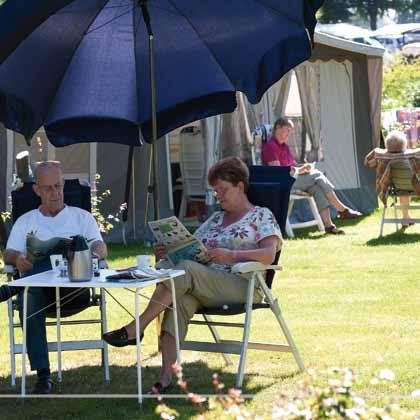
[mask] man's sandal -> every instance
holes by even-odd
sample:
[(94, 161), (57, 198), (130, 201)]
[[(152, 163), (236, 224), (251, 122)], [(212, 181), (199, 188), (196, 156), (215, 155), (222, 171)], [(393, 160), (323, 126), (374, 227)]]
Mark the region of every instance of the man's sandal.
[(341, 220), (348, 219), (355, 219), (360, 217), (364, 215), (362, 213), (355, 210), (353, 210), (349, 208), (346, 208), (342, 211), (338, 211), (338, 216)]
[(340, 229), (338, 229), (333, 223), (333, 225), (326, 227), (325, 228), (325, 232), (326, 234), (341, 235), (345, 233), (344, 230)]

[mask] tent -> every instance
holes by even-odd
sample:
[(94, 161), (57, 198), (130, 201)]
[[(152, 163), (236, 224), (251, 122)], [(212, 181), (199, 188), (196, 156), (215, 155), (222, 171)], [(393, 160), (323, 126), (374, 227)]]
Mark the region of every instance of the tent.
[[(371, 47), (322, 34), (316, 32), (314, 49), (311, 59), (296, 68), (296, 77), (299, 90), (304, 124), (310, 140), (307, 145), (309, 158), (322, 158), (321, 165), (347, 203), (365, 212), (370, 211), (377, 206), (374, 173), (363, 166), (363, 156), (380, 142), (380, 111), (383, 49)], [(238, 92), (238, 107), (233, 113), (209, 118), (200, 122), (204, 139), (207, 168), (220, 158), (231, 155), (239, 155), (250, 163), (253, 145), (251, 132), (258, 125), (272, 122), (287, 109), (287, 98), (296, 95), (291, 88), (293, 77), (289, 74), (271, 88), (259, 104), (252, 106)], [(128, 147), (115, 144), (82, 144), (55, 149), (47, 140), (41, 129), (34, 137), (30, 149), (32, 162), (48, 158), (62, 161), (66, 178), (78, 177), (94, 183), (96, 174), (100, 174), (99, 191), (110, 190), (112, 195), (104, 199), (101, 208), (103, 216), (115, 215), (123, 202), (127, 167)], [(125, 228), (128, 239), (144, 240), (147, 236), (145, 226), (146, 209), (152, 205), (147, 193), (149, 158), (149, 145), (135, 149), (128, 221)], [(14, 158), (17, 152), (28, 148), (22, 136), (0, 126), (0, 151), (4, 164), (0, 166), (0, 207), (2, 211), (9, 208), (8, 198), (13, 180)], [(158, 140), (160, 211), (161, 216), (170, 215), (173, 210), (170, 157), (176, 153), (176, 143), (169, 141), (177, 136), (173, 134)], [(121, 241), (122, 223), (114, 222), (115, 227), (107, 237), (111, 241)]]

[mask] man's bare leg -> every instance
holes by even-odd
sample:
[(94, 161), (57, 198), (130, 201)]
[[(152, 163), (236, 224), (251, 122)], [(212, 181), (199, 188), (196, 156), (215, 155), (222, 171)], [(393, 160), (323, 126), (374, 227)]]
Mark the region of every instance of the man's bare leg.
[(334, 191), (332, 191), (325, 194), (329, 202), (333, 205), (336, 210), (340, 212), (345, 210), (347, 207), (341, 202), (337, 196)]
[(328, 207), (325, 208), (320, 211), (321, 220), (322, 218), (324, 225), (326, 228), (332, 226), (332, 221), (329, 209)]

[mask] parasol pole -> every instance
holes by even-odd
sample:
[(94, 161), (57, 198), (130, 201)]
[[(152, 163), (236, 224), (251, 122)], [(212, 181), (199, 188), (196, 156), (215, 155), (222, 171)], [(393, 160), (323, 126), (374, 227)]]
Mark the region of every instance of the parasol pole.
[(159, 190), (157, 180), (158, 161), (157, 150), (157, 129), (156, 106), (155, 70), (154, 61), (154, 38), (151, 26), (150, 17), (147, 7), (147, 0), (139, 0), (139, 2), (148, 35), (149, 57), (149, 68), (151, 103), (152, 129), (151, 161), (153, 166), (152, 177), (152, 182), (148, 186), (148, 192), (153, 194), (154, 220), (159, 219)]

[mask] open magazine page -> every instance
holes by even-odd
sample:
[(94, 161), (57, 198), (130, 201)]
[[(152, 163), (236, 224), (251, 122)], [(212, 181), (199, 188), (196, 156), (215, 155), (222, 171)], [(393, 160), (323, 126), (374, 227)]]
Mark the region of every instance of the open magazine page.
[(54, 237), (47, 240), (40, 240), (36, 235), (32, 233), (28, 233), (26, 240), (26, 255), (28, 260), (33, 264), (35, 264), (43, 261), (50, 258), (48, 257), (53, 254), (65, 254), (67, 247), (71, 243), (71, 239), (58, 237)]
[(182, 260), (193, 260), (205, 264), (209, 262), (210, 258), (204, 245), (188, 231), (186, 227), (174, 216), (149, 222), (150, 228), (157, 242), (164, 244), (168, 250), (167, 255), (169, 260), (173, 265), (177, 265)]
[(185, 226), (181, 223), (177, 217), (173, 216), (170, 217), (149, 222), (149, 226), (157, 242), (161, 243), (165, 245), (167, 249), (178, 247), (181, 245), (195, 240), (194, 236), (189, 232)]

